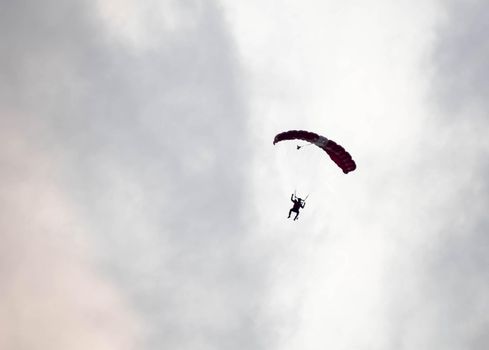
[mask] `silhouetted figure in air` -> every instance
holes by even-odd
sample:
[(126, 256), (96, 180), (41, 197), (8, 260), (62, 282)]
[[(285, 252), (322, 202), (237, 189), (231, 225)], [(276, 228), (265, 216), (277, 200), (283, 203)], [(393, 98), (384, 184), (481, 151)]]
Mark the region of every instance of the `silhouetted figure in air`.
[(290, 218), (292, 212), (295, 212), (296, 214), (293, 220), (297, 220), (299, 215), (299, 211), (300, 209), (305, 207), (305, 201), (298, 197), (294, 194), (291, 195), (291, 200), (294, 204), (292, 208), (289, 211), (288, 219), (289, 218)]

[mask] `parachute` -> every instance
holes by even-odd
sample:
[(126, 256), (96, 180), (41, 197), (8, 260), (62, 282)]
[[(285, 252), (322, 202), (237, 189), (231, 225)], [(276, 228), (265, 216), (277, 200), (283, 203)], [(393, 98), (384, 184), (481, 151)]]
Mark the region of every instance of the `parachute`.
[(342, 170), (346, 174), (356, 169), (356, 165), (350, 154), (340, 145), (333, 141), (328, 139), (325, 137), (312, 132), (301, 130), (290, 130), (277, 134), (274, 139), (273, 143), (274, 145), (278, 142), (288, 140), (292, 140), (296, 139), (306, 141), (317, 146), (325, 151), (330, 157)]

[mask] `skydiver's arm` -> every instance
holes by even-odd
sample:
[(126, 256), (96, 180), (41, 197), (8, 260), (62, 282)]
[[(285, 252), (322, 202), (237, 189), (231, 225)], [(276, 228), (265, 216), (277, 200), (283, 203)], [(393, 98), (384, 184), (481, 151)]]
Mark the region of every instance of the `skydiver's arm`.
[(291, 201), (294, 202), (294, 198), (293, 200), (294, 197), (294, 194), (292, 194), (291, 197)]
[(304, 208), (306, 203), (304, 201), (301, 206), (301, 208)]

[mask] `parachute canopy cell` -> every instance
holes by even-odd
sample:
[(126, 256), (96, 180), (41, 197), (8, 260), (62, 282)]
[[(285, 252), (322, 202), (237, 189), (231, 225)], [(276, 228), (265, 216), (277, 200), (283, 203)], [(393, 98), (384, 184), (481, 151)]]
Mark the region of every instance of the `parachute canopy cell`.
[(328, 139), (325, 137), (312, 132), (301, 130), (292, 130), (278, 133), (274, 138), (273, 145), (280, 141), (291, 140), (302, 140), (314, 144), (325, 151), (330, 157), (342, 170), (346, 174), (356, 169), (356, 165), (350, 154), (340, 145), (333, 141)]

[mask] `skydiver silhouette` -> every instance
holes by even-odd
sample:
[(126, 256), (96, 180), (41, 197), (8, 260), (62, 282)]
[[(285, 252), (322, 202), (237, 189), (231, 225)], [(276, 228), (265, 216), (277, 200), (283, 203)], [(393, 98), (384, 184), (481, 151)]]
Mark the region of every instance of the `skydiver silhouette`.
[(298, 197), (293, 194), (291, 196), (291, 200), (294, 204), (292, 208), (289, 211), (288, 219), (289, 218), (290, 218), (292, 212), (295, 212), (296, 214), (293, 220), (297, 220), (299, 215), (299, 211), (300, 209), (305, 207), (305, 201)]

